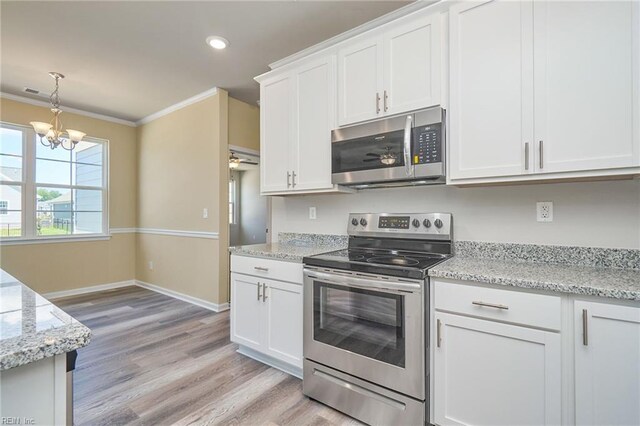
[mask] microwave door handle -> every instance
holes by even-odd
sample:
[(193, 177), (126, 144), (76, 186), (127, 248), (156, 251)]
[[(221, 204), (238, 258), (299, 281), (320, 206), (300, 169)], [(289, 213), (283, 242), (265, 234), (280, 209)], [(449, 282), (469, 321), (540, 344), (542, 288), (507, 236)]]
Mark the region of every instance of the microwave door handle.
[(411, 163), (411, 143), (412, 121), (412, 115), (407, 115), (406, 119), (404, 131), (404, 159), (406, 175), (410, 177), (413, 173), (413, 167)]

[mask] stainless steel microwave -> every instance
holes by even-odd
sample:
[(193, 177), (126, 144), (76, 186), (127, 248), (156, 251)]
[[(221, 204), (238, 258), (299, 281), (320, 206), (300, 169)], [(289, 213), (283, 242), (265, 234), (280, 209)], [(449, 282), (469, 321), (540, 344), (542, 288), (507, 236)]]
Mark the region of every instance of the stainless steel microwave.
[(340, 129), (333, 130), (331, 147), (332, 163), (332, 183), (363, 188), (370, 187), (436, 184), (445, 182), (445, 110), (439, 107), (424, 110)]

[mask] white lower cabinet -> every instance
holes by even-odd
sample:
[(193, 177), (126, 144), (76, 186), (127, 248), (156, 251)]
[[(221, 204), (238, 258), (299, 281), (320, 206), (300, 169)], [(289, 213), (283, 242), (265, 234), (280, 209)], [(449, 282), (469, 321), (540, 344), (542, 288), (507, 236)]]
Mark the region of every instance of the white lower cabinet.
[(640, 307), (620, 306), (594, 302), (576, 301), (574, 305), (575, 383), (576, 425), (640, 425)]
[(435, 422), (439, 425), (541, 425), (561, 424), (561, 351), (560, 334), (485, 320), (443, 313), (435, 313), (436, 326), (435, 369), (434, 374)]
[(300, 376), (302, 371), (303, 317), (302, 274), (299, 283), (292, 283), (255, 276), (242, 273), (232, 272), (231, 277), (231, 340), (241, 346), (241, 350), (248, 349), (252, 351), (251, 356), (293, 374)]

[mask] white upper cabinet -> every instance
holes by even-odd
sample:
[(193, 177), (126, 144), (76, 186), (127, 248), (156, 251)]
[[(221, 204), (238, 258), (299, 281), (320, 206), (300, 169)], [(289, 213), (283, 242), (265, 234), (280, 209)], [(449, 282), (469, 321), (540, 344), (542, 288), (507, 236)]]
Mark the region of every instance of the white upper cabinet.
[(335, 56), (328, 56), (303, 61), (296, 67), (283, 72), (276, 72), (260, 79), (261, 91), (261, 167), (262, 173), (261, 194), (284, 194), (291, 193), (340, 191), (341, 189), (331, 183), (331, 131), (335, 126), (336, 106), (336, 70)]
[(293, 101), (292, 84), (290, 75), (280, 75), (261, 82), (261, 106), (260, 110), (261, 118), (261, 192), (286, 191), (291, 185), (291, 160), (293, 140), (292, 117), (293, 110), (292, 105)]
[(506, 177), (512, 180), (531, 174), (532, 178), (555, 172), (558, 177), (586, 176), (591, 172), (640, 166), (639, 99), (640, 86), (639, 3), (630, 1), (522, 1), (495, 0), (482, 2), (463, 2), (450, 7), (450, 80), (449, 181)]
[(417, 16), (411, 16), (392, 23), (381, 32), (362, 36), (338, 50), (338, 125), (345, 125), (368, 120), (387, 115), (396, 114), (440, 104), (441, 80), (441, 43), (440, 12), (427, 15), (423, 12)]
[(339, 103), (338, 108), (340, 125), (368, 120), (379, 116), (381, 112), (381, 97), (380, 88), (382, 84), (382, 50), (381, 43), (378, 37), (359, 42), (341, 49), (338, 54), (338, 83)]
[(638, 68), (638, 2), (624, 1), (543, 1), (534, 3), (535, 58), (535, 132), (539, 156), (535, 166), (539, 172), (560, 172), (635, 166), (639, 164), (640, 133), (638, 133), (638, 94), (640, 79)]
[(533, 68), (532, 1), (486, 1), (482, 2), (464, 2), (452, 6), (450, 10), (450, 89), (449, 174), (452, 179), (516, 175), (527, 171), (530, 167), (526, 148), (533, 149)]
[(433, 14), (402, 25), (386, 33), (384, 37), (384, 55), (383, 111), (387, 114), (396, 114), (439, 104), (441, 87), (440, 81), (441, 69), (441, 37), (440, 14)]
[(636, 307), (619, 306), (600, 303), (576, 301), (574, 305), (575, 345), (575, 383), (576, 425), (640, 425), (640, 308)]
[(331, 56), (317, 61), (313, 61), (299, 69), (295, 74), (296, 88), (296, 109), (295, 123), (294, 166), (296, 177), (294, 190), (314, 190), (332, 187), (331, 178), (331, 131), (335, 124), (335, 57)]

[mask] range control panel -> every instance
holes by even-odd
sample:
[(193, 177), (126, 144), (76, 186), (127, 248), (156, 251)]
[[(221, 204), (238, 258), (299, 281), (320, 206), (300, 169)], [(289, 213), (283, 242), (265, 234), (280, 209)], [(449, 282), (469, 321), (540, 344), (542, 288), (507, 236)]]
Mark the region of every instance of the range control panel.
[(423, 239), (441, 239), (448, 240), (452, 239), (452, 215), (448, 213), (407, 213), (403, 214), (387, 213), (353, 213), (349, 215), (348, 232), (349, 235), (362, 236), (382, 237), (386, 236), (396, 238)]
[(421, 164), (440, 163), (442, 160), (442, 123), (433, 123), (435, 124), (423, 125), (414, 127), (413, 132), (413, 143), (412, 156), (413, 154), (412, 164)]

